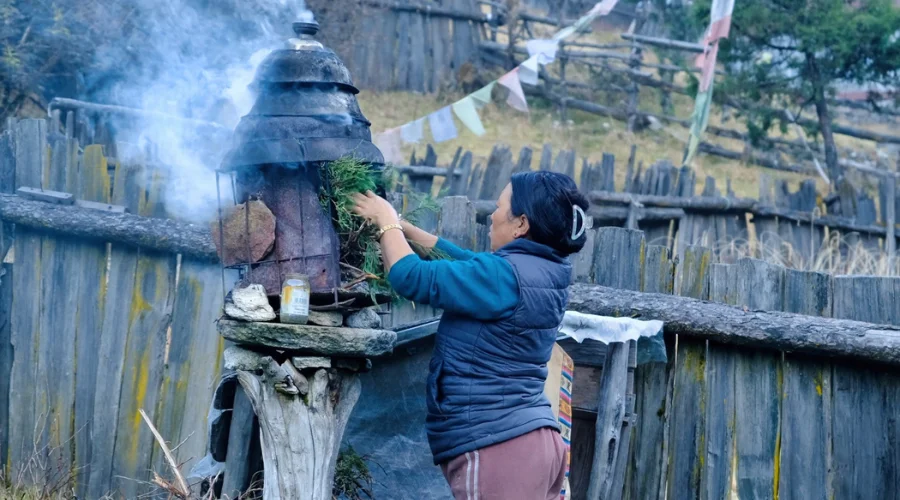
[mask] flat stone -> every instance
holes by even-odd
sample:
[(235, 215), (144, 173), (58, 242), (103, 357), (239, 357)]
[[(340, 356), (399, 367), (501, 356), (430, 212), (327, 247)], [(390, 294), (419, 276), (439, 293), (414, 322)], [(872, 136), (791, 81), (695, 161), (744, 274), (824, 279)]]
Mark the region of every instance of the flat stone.
[(346, 318), (346, 325), (351, 328), (371, 329), (376, 328), (381, 328), (382, 324), (381, 317), (371, 308), (366, 308), (352, 314)]
[(223, 319), (218, 322), (218, 331), (226, 339), (241, 344), (266, 347), (325, 356), (360, 357), (378, 356), (392, 352), (396, 336), (395, 332), (377, 329), (334, 328), (314, 325), (299, 325), (279, 323), (240, 322)]
[(260, 361), (262, 357), (260, 354), (235, 346), (231, 346), (224, 350), (224, 360), (225, 368), (231, 370), (254, 371), (260, 368)]
[(331, 327), (338, 327), (342, 326), (344, 318), (342, 313), (335, 311), (309, 311), (308, 323), (315, 325)]
[[(276, 220), (275, 216), (263, 202), (258, 199), (232, 207), (223, 219), (224, 237), (220, 237), (220, 226), (217, 220), (210, 225), (213, 241), (216, 246), (220, 258), (226, 266), (240, 263), (259, 262), (274, 249)], [(224, 242), (224, 260), (222, 257), (223, 249), (218, 247)], [(249, 216), (246, 212), (249, 206)], [(248, 248), (251, 253), (247, 255)]]
[(276, 318), (274, 310), (269, 303), (265, 290), (262, 285), (252, 284), (244, 288), (236, 288), (231, 291), (231, 301), (225, 303), (225, 313), (228, 317), (239, 320), (253, 322), (270, 321)]
[(330, 358), (324, 357), (292, 357), (292, 364), (299, 370), (319, 368), (332, 368), (332, 362)]

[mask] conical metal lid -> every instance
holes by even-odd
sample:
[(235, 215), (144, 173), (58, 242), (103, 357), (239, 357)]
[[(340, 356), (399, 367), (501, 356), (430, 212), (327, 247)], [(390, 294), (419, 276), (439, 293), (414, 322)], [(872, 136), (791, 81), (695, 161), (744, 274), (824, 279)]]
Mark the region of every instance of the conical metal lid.
[(222, 171), (261, 164), (321, 162), (333, 161), (346, 156), (354, 156), (364, 162), (379, 166), (385, 163), (382, 154), (371, 141), (370, 123), (359, 108), (356, 95), (359, 91), (353, 84), (349, 71), (335, 53), (313, 38), (320, 26), (314, 22), (297, 22), (292, 25), (297, 38), (288, 39), (284, 48), (272, 52), (259, 66), (253, 85), (258, 95), (253, 108), (240, 122), (234, 133), (235, 146), (224, 159)]

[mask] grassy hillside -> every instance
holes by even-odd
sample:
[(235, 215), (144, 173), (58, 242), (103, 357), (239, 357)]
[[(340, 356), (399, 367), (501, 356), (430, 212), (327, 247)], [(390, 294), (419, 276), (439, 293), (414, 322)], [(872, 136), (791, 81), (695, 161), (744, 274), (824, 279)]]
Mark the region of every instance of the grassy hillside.
[[(637, 159), (647, 165), (661, 159), (668, 159), (676, 165), (680, 165), (688, 130), (678, 125), (666, 126), (660, 130), (647, 130), (634, 134), (628, 132), (625, 123), (609, 118), (570, 110), (567, 123), (562, 123), (555, 107), (540, 99), (529, 98), (530, 114), (522, 113), (512, 109), (502, 102), (494, 102), (482, 110), (481, 117), (487, 133), (479, 138), (457, 123), (459, 138), (435, 146), (441, 162), (448, 162), (457, 146), (472, 151), (478, 161), (485, 162), (493, 146), (500, 143), (510, 146), (516, 155), (522, 146), (531, 146), (538, 155), (543, 144), (551, 144), (556, 152), (561, 149), (575, 149), (580, 157), (586, 157), (591, 161), (599, 161), (604, 152), (615, 154), (618, 164), (625, 164), (632, 143), (637, 146)], [(459, 99), (464, 94), (451, 92), (438, 95), (425, 95), (407, 92), (376, 93), (364, 91), (358, 96), (363, 112), (373, 122), (372, 132), (379, 132), (425, 115)], [(758, 179), (761, 171), (795, 185), (807, 177), (802, 175), (779, 172), (722, 158), (700, 154), (692, 164), (701, 180), (708, 175), (714, 177), (722, 190), (730, 177), (736, 195), (754, 197), (758, 196)], [(641, 91), (640, 110), (660, 113), (659, 91), (645, 87)], [(676, 117), (689, 118), (693, 109), (693, 101), (686, 96), (672, 95)], [(838, 145), (864, 152), (874, 152), (875, 144), (837, 135)], [(720, 109), (713, 109), (709, 124), (744, 131), (744, 125), (734, 118), (723, 122)], [(737, 151), (743, 150), (743, 143), (737, 141), (707, 136), (708, 140)], [(586, 37), (592, 41), (621, 41), (618, 34), (597, 32)], [(891, 132), (893, 127), (884, 124), (858, 125), (882, 132)], [(625, 168), (617, 168), (619, 187), (624, 183)], [(658, 60), (652, 51), (647, 51), (644, 60), (651, 63)], [(408, 145), (403, 152), (408, 155), (414, 149)], [(546, 68), (555, 72), (555, 64)], [(786, 137), (797, 138), (791, 131)], [(570, 66), (569, 75), (577, 71)], [(431, 138), (426, 126), (426, 139)], [(424, 150), (424, 141), (418, 150)]]

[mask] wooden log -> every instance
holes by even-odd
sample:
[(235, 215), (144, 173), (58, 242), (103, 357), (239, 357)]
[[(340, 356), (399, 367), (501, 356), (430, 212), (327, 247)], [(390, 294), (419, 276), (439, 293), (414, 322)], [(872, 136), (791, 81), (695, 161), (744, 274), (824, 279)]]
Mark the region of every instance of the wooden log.
[[(294, 368), (289, 360), (280, 365), (268, 356), (257, 355), (259, 375), (252, 371), (237, 370), (237, 377), (251, 403), (259, 421), (265, 476), (263, 495), (267, 500), (331, 500), (335, 468), (344, 431), (352, 410), (360, 396), (361, 384), (357, 374), (351, 371), (318, 369), (307, 377)], [(254, 356), (251, 352), (245, 351), (248, 357)]]
[(681, 41), (671, 40), (657, 37), (628, 33), (621, 33), (621, 38), (631, 41), (663, 48), (681, 50), (700, 54), (704, 52), (705, 48), (702, 44)]
[(459, 21), (470, 21), (485, 24), (491, 24), (491, 18), (487, 15), (428, 5), (412, 4), (374, 0), (365, 0), (364, 5), (372, 7), (389, 9), (395, 12), (403, 12), (420, 14), (436, 18), (444, 18)]
[(856, 321), (819, 318), (789, 313), (755, 311), (681, 297), (658, 294), (648, 294), (594, 285), (575, 284), (570, 287), (570, 310), (592, 314), (662, 320), (667, 333), (683, 335), (687, 338), (698, 338), (714, 340), (720, 343), (799, 352), (823, 356), (844, 357), (896, 365), (900, 364), (900, 327), (879, 325)]
[(454, 176), (460, 176), (461, 172), (457, 170), (452, 172), (446, 167), (413, 166), (393, 166), (392, 168), (399, 173), (414, 176), (443, 176), (445, 177), (449, 175)]
[(701, 212), (706, 211), (718, 213), (725, 211), (744, 212), (753, 210), (757, 204), (756, 200), (745, 198), (733, 198), (704, 196), (694, 197), (683, 197), (648, 195), (638, 195), (605, 191), (591, 191), (587, 196), (592, 203), (614, 203), (629, 204), (634, 201), (646, 206), (688, 209), (693, 212)]
[(587, 498), (598, 499), (607, 499), (613, 497), (611, 489), (614, 478), (614, 474), (619, 452), (619, 441), (621, 437), (623, 420), (626, 412), (626, 388), (628, 361), (628, 343), (614, 342), (607, 346), (606, 356), (598, 391), (599, 396), (597, 412), (595, 442), (593, 460)]
[[(676, 220), (685, 216), (685, 210), (678, 208), (637, 208), (635, 213), (637, 221), (663, 221)], [(603, 206), (594, 206), (589, 209), (588, 214), (594, 218), (595, 222), (619, 222), (627, 220), (630, 208), (625, 207)], [(496, 208), (496, 201), (479, 200), (471, 202), (475, 208), (477, 216), (481, 219), (491, 214)]]
[(0, 194), (0, 219), (36, 230), (55, 232), (98, 241), (106, 241), (163, 252), (177, 253), (209, 261), (217, 260), (216, 249), (209, 231), (204, 228), (190, 224), (166, 219), (144, 217), (128, 213), (105, 212), (74, 206), (63, 206), (42, 202), (27, 200), (14, 195)]
[[(52, 99), (49, 105), (49, 109), (81, 110), (95, 114), (127, 116), (145, 118), (155, 118), (166, 121), (172, 121), (195, 126), (212, 128), (230, 134), (232, 129), (217, 123), (189, 118), (153, 111), (146, 110), (115, 105), (109, 105), (86, 102), (73, 99), (56, 97)], [(86, 140), (81, 143), (87, 145)]]
[(366, 330), (345, 328), (322, 327), (314, 325), (295, 325), (283, 323), (258, 323), (242, 322), (222, 319), (218, 323), (218, 332), (228, 340), (244, 345), (264, 347), (329, 356), (338, 355), (348, 357), (355, 356), (359, 357), (376, 356), (392, 352), (396, 334), (386, 330)]

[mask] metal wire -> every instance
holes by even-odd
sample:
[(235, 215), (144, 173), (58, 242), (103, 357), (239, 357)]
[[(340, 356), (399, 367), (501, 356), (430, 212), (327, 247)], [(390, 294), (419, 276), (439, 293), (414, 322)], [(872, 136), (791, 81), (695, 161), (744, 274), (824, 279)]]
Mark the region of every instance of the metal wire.
[(224, 235), (224, 229), (222, 215), (222, 205), (220, 187), (220, 175), (218, 171), (216, 171), (216, 182), (218, 207), (218, 222), (220, 235), (219, 236), (220, 243), (219, 247), (222, 255), (221, 260), (221, 276), (222, 280), (223, 302), (227, 293), (226, 289), (225, 264), (226, 260), (225, 258)]

